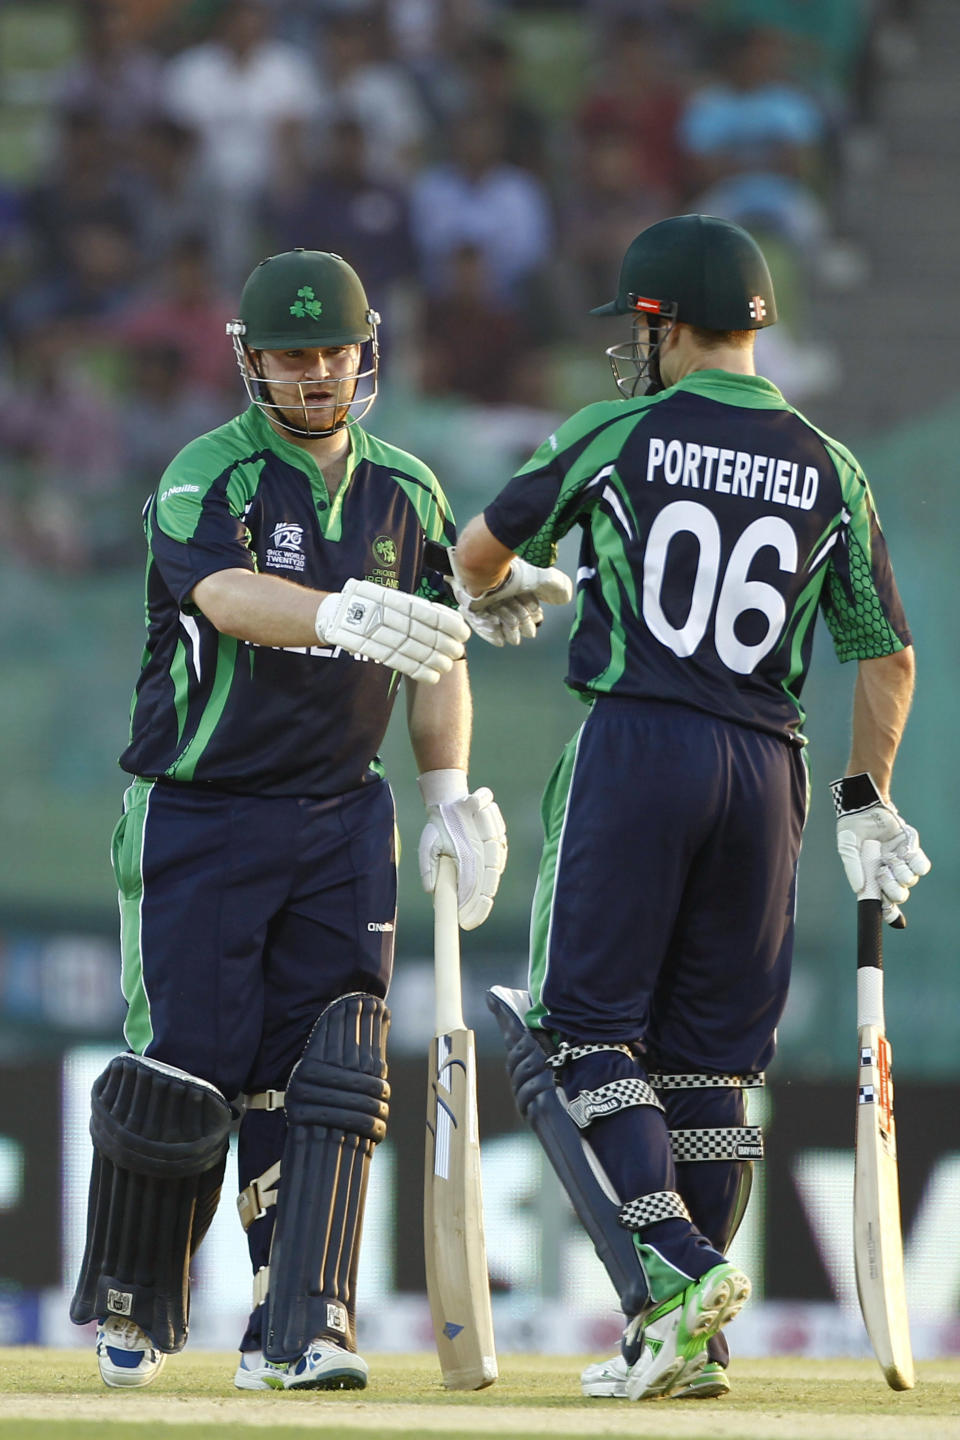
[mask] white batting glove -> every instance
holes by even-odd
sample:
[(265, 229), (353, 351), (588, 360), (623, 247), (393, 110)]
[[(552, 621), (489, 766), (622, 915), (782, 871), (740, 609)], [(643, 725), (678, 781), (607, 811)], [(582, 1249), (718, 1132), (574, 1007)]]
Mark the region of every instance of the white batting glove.
[(892, 803), (883, 800), (871, 776), (864, 774), (843, 777), (830, 784), (837, 815), (837, 845), (847, 878), (855, 894), (860, 895), (868, 878), (863, 853), (864, 841), (878, 841), (880, 850), (876, 879), (883, 904), (883, 918), (890, 924), (903, 923), (898, 907), (906, 902), (919, 877), (929, 873), (931, 862), (920, 847), (917, 830), (905, 822)]
[(469, 794), (466, 772), (456, 769), (426, 771), (417, 780), (429, 817), (419, 843), (419, 867), (424, 890), (431, 894), (436, 886), (439, 857), (444, 854), (455, 859), (458, 876), (458, 918), (461, 929), (476, 929), (490, 914), (507, 857), (507, 841), (503, 817), (491, 791), (485, 787)]
[(433, 684), (462, 657), (470, 631), (460, 614), (447, 606), (364, 580), (349, 579), (340, 592), (328, 595), (318, 606), (315, 623), (316, 635), (323, 646), (336, 646), (388, 666), (417, 680)]
[(467, 590), (457, 565), (455, 551), (451, 547), (448, 551), (453, 580), (452, 588), (462, 614), (470, 626), (482, 639), (495, 646), (518, 645), (523, 638), (534, 638), (543, 617), (541, 602), (552, 604), (565, 604), (572, 598), (573, 586), (568, 576), (557, 567), (542, 569), (514, 556), (507, 574), (500, 585), (475, 597)]

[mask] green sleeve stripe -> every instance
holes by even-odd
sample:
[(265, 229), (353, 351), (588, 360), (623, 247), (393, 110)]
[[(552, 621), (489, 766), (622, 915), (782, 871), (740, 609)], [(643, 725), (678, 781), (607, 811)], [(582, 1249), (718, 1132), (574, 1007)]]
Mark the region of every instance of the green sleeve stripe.
[(212, 690), (195, 733), (182, 754), (166, 772), (170, 777), (185, 781), (193, 779), (197, 765), (223, 714), (233, 682), (239, 642), (235, 638), (220, 634), (217, 661)]
[(181, 743), (187, 716), (189, 696), (189, 674), (186, 648), (182, 639), (178, 639), (174, 655), (171, 661), (169, 675), (174, 691), (174, 703), (177, 719), (177, 746)]
[(626, 671), (626, 639), (622, 608), (624, 596), (632, 609), (635, 617), (638, 613), (637, 593), (634, 573), (627, 559), (620, 530), (612, 518), (604, 511), (597, 510), (594, 517), (592, 530), (597, 559), (597, 568), (603, 599), (610, 616), (610, 659), (607, 667), (590, 681), (592, 687), (605, 692), (613, 689)]

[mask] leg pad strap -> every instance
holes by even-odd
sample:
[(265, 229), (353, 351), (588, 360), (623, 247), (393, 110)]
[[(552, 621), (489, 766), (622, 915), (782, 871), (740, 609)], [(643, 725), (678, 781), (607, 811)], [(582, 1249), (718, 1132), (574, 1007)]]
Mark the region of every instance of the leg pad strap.
[[(539, 1140), (610, 1277), (626, 1316), (638, 1313), (648, 1301), (648, 1289), (639, 1254), (631, 1236), (618, 1224), (621, 1202), (595, 1154), (580, 1133), (562, 1099), (539, 1032), (530, 1031), (524, 1020), (531, 1003), (527, 992), (496, 986), (487, 992), (487, 1004), (496, 1019), (507, 1046), (507, 1069), (519, 1113)], [(632, 1054), (626, 1047), (597, 1046), (590, 1049), (623, 1049)], [(565, 1059), (576, 1058), (568, 1052)]]

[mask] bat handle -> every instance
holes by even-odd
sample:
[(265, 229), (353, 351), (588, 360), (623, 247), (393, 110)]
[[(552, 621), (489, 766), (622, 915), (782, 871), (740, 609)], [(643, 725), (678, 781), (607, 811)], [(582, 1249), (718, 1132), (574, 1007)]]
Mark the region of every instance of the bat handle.
[(457, 883), (457, 866), (451, 857), (441, 855), (438, 862), (438, 871), (434, 894), (435, 1017), (435, 1033), (444, 1034), (463, 1027)]
[(882, 905), (879, 899), (866, 898), (858, 900), (857, 955), (858, 968), (871, 967), (882, 971)]
[(878, 880), (880, 845), (876, 840), (864, 840), (861, 853), (864, 873), (864, 885), (858, 895), (857, 958), (857, 1006), (858, 1026), (871, 1025), (884, 1029), (882, 934), (882, 903)]

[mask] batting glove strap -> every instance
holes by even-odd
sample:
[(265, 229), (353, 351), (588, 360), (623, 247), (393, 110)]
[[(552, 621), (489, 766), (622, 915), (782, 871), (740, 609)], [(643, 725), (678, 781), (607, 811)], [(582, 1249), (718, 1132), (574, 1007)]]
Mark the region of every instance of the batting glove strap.
[[(427, 803), (428, 822), (420, 838), (418, 856), (422, 885), (431, 894), (436, 886), (440, 855), (448, 855), (456, 861), (458, 876), (458, 918), (461, 929), (470, 930), (482, 924), (492, 909), (507, 857), (507, 841), (503, 817), (491, 791), (484, 786), (476, 792), (438, 803)], [(423, 784), (427, 777), (445, 772), (429, 772), (420, 779), (425, 800), (432, 787)]]
[(748, 1161), (764, 1159), (764, 1149), (761, 1128), (752, 1126), (725, 1128), (675, 1130), (669, 1131), (674, 1163), (710, 1161)]
[(618, 1222), (623, 1228), (633, 1231), (638, 1231), (650, 1225), (669, 1219), (678, 1218), (691, 1222), (691, 1216), (681, 1196), (673, 1190), (653, 1193), (638, 1197), (624, 1204), (618, 1212)]
[[(830, 785), (837, 816), (837, 847), (849, 884), (859, 898), (875, 882), (884, 906), (884, 918), (891, 923), (899, 918), (897, 907), (905, 902), (918, 879), (930, 871), (931, 863), (921, 848), (917, 831), (903, 820), (893, 803), (884, 801), (870, 774), (864, 773), (834, 780)], [(866, 864), (864, 846), (869, 840), (879, 844), (879, 859)]]
[(321, 645), (337, 646), (351, 653), (385, 665), (420, 681), (434, 683), (462, 657), (470, 631), (462, 617), (450, 608), (407, 593), (365, 581), (349, 579), (340, 592), (329, 595), (319, 604), (314, 627)]
[(761, 1072), (750, 1074), (714, 1074), (703, 1072), (680, 1073), (648, 1072), (648, 1080), (652, 1087), (658, 1091), (665, 1090), (694, 1089), (718, 1087), (725, 1088), (758, 1088), (765, 1086), (765, 1075)]
[(650, 1106), (662, 1111), (663, 1106), (649, 1084), (637, 1077), (617, 1079), (593, 1090), (583, 1090), (566, 1106), (568, 1113), (580, 1129), (587, 1129), (595, 1120), (635, 1106)]

